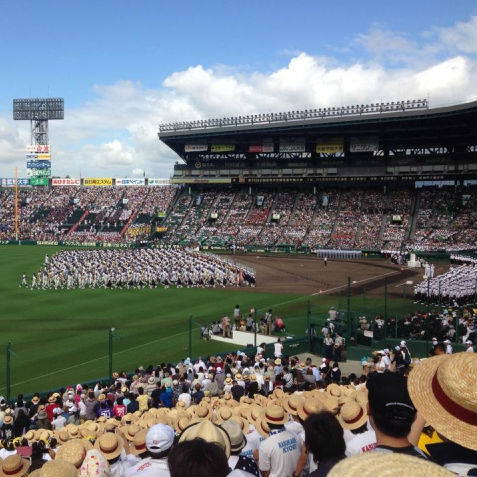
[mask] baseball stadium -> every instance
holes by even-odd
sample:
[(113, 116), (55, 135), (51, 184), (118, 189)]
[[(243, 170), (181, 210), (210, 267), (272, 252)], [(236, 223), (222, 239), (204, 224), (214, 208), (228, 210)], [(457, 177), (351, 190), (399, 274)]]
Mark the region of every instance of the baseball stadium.
[[(477, 476), (477, 133), (477, 101), (469, 99), (441, 105), (422, 97), (370, 102), (329, 107), (268, 112), (265, 99), (263, 113), (194, 119), (179, 109), (168, 116), (177, 120), (153, 124), (155, 146), (172, 157), (170, 178), (139, 171), (99, 174), (100, 167), (68, 174), (53, 175), (55, 141), (66, 131), (57, 125), (69, 120), (67, 101), (48, 96), (13, 98), (13, 120), (29, 131), (25, 167), (14, 166), (9, 177), (0, 177), (0, 477), (399, 477)], [(133, 86), (122, 82), (117, 89), (132, 95)], [(108, 133), (122, 130), (116, 123)], [(0, 116), (0, 150), (3, 124)]]

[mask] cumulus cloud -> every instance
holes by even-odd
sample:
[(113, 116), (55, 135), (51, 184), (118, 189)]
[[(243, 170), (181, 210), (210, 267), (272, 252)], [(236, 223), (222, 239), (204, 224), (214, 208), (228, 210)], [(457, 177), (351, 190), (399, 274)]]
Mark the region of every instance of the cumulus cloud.
[[(259, 71), (245, 73), (232, 66), (208, 68), (197, 64), (181, 71), (171, 73), (158, 88), (145, 88), (140, 82), (120, 81), (111, 85), (93, 85), (95, 99), (73, 109), (66, 108), (64, 121), (51, 122), (52, 162), (54, 175), (77, 175), (81, 169), (82, 176), (114, 176), (141, 175), (144, 170), (147, 176), (169, 176), (177, 156), (157, 139), (158, 123), (163, 122), (292, 110), (369, 102), (430, 97), (431, 105), (447, 104), (477, 98), (477, 69), (476, 48), (477, 16), (448, 28), (434, 28), (418, 39), (410, 38), (404, 33), (387, 31), (373, 25), (369, 32), (358, 36), (351, 47), (355, 50), (361, 48), (361, 58), (345, 64), (337, 59), (311, 55), (305, 52), (295, 52), (284, 67), (266, 73)], [(16, 161), (21, 171), (25, 169), (24, 146), (28, 140), (28, 125), (0, 117), (0, 176), (10, 176), (11, 164)]]

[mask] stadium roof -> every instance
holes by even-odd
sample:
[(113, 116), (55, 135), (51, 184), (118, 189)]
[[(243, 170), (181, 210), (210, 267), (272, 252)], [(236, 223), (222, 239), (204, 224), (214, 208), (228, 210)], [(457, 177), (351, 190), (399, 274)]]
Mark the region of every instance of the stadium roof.
[[(280, 113), (271, 119), (272, 115), (260, 115), (226, 119), (162, 125), (158, 134), (160, 140), (167, 145), (186, 161), (205, 153), (200, 145), (235, 145), (234, 153), (250, 153), (249, 145), (269, 141), (276, 144), (285, 138), (303, 139), (307, 146), (307, 150), (312, 150), (311, 145), (319, 139), (324, 141), (336, 138), (342, 138), (346, 151), (351, 137), (377, 137), (381, 148), (418, 147), (435, 147), (441, 145), (455, 145), (462, 147), (477, 145), (477, 101), (436, 108), (428, 108), (426, 100), (418, 100), (415, 107), (405, 107), (409, 102), (388, 103), (377, 105), (362, 105), (343, 108), (328, 108), (321, 110), (310, 110), (303, 112)], [(256, 117), (265, 119), (257, 122)], [(243, 118), (243, 122), (233, 122)], [(385, 107), (395, 105), (393, 109)]]

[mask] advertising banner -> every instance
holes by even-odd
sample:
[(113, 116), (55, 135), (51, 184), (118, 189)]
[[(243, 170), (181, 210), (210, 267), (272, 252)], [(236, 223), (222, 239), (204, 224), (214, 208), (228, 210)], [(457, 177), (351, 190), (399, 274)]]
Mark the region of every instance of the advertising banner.
[(298, 137), (295, 138), (284, 138), (280, 140), (279, 152), (292, 153), (301, 153), (305, 152), (305, 139)]
[(52, 185), (55, 186), (79, 186), (81, 185), (81, 181), (80, 179), (68, 178), (60, 179), (62, 178), (55, 178), (53, 179), (52, 180)]
[(204, 179), (198, 178), (188, 178), (184, 179), (172, 179), (170, 180), (171, 184), (186, 184), (190, 183), (191, 184), (216, 184), (221, 183), (219, 184), (231, 183), (233, 179), (229, 178), (202, 178)]
[(83, 181), (83, 185), (86, 186), (112, 186), (113, 184), (113, 179), (111, 178), (84, 178)]
[(249, 154), (250, 153), (273, 153), (274, 151), (274, 147), (273, 143), (264, 143), (260, 145), (250, 145), (248, 149)]
[(322, 153), (326, 154), (341, 153), (344, 151), (343, 140), (342, 138), (337, 138), (328, 140), (321, 139), (317, 140), (316, 147), (316, 153)]
[(30, 177), (50, 177), (51, 175), (51, 169), (49, 168), (47, 169), (27, 169), (27, 176)]
[(27, 145), (25, 150), (29, 153), (38, 153), (36, 154), (50, 153), (50, 145)]
[(47, 154), (38, 154), (38, 159), (43, 160), (47, 160), (51, 159), (51, 155), (49, 153)]
[(48, 178), (46, 177), (34, 177), (30, 179), (30, 185), (35, 186), (48, 186)]
[[(3, 187), (13, 187), (15, 184), (15, 179), (13, 178), (1, 178), (1, 183)], [(17, 185), (20, 186), (29, 186), (30, 184), (29, 179), (27, 178), (18, 178), (17, 181)]]
[(379, 139), (376, 137), (361, 138), (357, 137), (351, 137), (350, 142), (350, 152), (374, 152), (379, 150)]
[(170, 180), (165, 178), (149, 178), (148, 181), (148, 185), (151, 186), (163, 186), (168, 185), (170, 184)]
[(143, 178), (116, 178), (115, 180), (115, 184), (119, 186), (138, 186), (145, 185), (145, 179)]
[(206, 144), (185, 144), (184, 149), (185, 152), (204, 152), (208, 151), (208, 145)]
[(231, 152), (235, 151), (235, 145), (231, 144), (212, 144), (211, 148), (211, 152), (218, 153), (227, 152)]
[(51, 161), (47, 160), (38, 160), (36, 161), (28, 161), (27, 164), (27, 168), (30, 169), (50, 169), (51, 167)]

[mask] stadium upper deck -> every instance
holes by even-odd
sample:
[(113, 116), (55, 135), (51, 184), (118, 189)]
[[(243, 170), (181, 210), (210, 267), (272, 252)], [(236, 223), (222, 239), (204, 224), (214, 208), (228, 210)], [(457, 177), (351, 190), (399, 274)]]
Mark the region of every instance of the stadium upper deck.
[(380, 181), (387, 182), (425, 180), (462, 180), (475, 178), (477, 174), (477, 101), (447, 107), (429, 108), (426, 100), (413, 101), (294, 112), (160, 125), (159, 138), (183, 159), (184, 164), (176, 164), (172, 181), (176, 183), (220, 183), (301, 182)]

